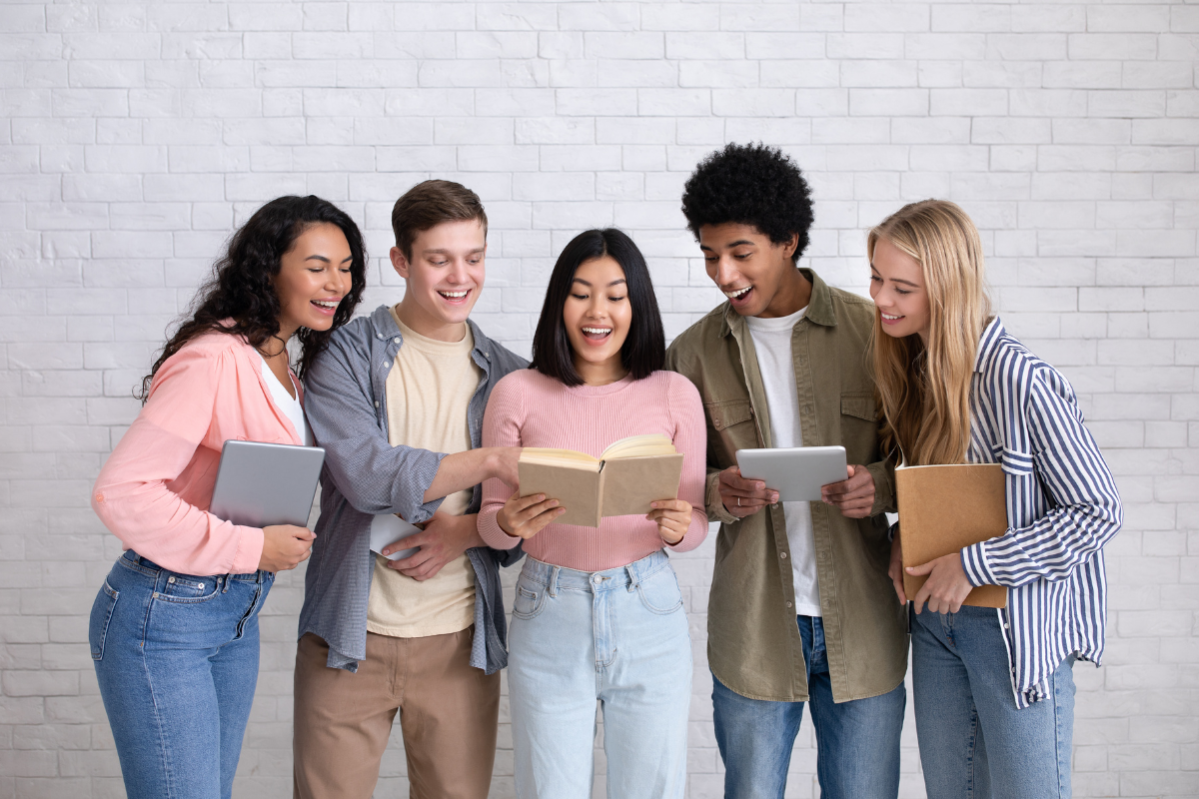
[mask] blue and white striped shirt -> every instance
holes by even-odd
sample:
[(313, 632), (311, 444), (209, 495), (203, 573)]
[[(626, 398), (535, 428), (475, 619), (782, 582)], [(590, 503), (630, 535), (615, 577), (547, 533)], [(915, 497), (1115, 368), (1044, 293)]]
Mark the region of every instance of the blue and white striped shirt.
[(1006, 476), (1009, 529), (1004, 535), (962, 549), (962, 564), (973, 585), (995, 584), (1009, 587), (1007, 607), (998, 611), (1008, 650), (1014, 695), (1019, 708), (1046, 697), (1046, 679), (1069, 654), (1099, 664), (1103, 655), (1106, 618), (1106, 582), (1102, 547), (1121, 528), (1123, 513), (1115, 482), (1081, 415), (1072, 387), (1062, 375), (1028, 351), (994, 318), (983, 332), (975, 362), (972, 386), (971, 463), (1000, 463)]

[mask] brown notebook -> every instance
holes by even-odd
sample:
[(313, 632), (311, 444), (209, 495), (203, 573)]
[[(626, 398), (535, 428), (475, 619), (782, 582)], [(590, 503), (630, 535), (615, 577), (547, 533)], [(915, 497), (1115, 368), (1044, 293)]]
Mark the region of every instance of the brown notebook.
[[(897, 468), (895, 473), (903, 562), (904, 568), (919, 565), (939, 557), (956, 552), (969, 545), (1002, 535), (1007, 531), (1006, 485), (1001, 466), (997, 464), (967, 464), (963, 465), (938, 465)], [(986, 585), (974, 588), (963, 604), (995, 608), (1006, 607), (1007, 587)], [(904, 591), (909, 599), (915, 596), (927, 578), (904, 573)]]
[(542, 493), (548, 498), (557, 499), (566, 512), (555, 519), (556, 523), (598, 527), (602, 517), (650, 513), (650, 502), (677, 497), (684, 455), (677, 453), (669, 438), (660, 434), (626, 437), (612, 444), (597, 458), (572, 450), (536, 448), (523, 448), (519, 464), (520, 491), (522, 495)]

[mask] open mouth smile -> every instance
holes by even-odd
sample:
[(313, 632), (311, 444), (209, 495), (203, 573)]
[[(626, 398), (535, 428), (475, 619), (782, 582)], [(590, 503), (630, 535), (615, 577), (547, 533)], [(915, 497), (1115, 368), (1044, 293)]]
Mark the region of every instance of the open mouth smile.
[(342, 298), (334, 298), (318, 300), (312, 300), (311, 304), (315, 306), (320, 313), (328, 315), (333, 315), (341, 301)]
[(744, 301), (752, 290), (754, 286), (748, 286), (743, 288), (732, 291), (725, 291), (723, 292), (730, 301), (736, 304)]
[(604, 327), (586, 326), (581, 328), (585, 339), (590, 343), (600, 344), (607, 340), (610, 336), (612, 332), (612, 327)]
[(437, 293), (446, 301), (454, 304), (458, 304), (465, 301), (470, 293), (469, 289), (465, 290), (457, 290), (453, 291), (437, 290)]

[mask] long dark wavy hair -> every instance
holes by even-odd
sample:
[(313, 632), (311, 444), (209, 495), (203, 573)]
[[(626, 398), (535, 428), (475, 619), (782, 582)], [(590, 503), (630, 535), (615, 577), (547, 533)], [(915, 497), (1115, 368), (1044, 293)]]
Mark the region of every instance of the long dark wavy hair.
[(265, 204), (234, 234), (224, 255), (215, 263), (212, 276), (197, 293), (190, 316), (169, 340), (143, 382), (139, 398), (145, 401), (154, 376), (163, 363), (193, 339), (206, 332), (215, 330), (240, 336), (257, 349), (280, 331), (279, 317), (281, 308), (273, 282), (281, 267), (281, 258), (305, 230), (313, 224), (328, 223), (337, 226), (344, 233), (352, 254), (351, 274), (352, 286), (337, 308), (331, 328), (327, 332), (301, 328), (296, 334), (302, 349), (298, 372), (302, 377), (318, 355), (326, 347), (332, 332), (350, 320), (365, 288), (366, 253), (361, 232), (350, 217), (327, 200), (310, 195), (280, 197)]

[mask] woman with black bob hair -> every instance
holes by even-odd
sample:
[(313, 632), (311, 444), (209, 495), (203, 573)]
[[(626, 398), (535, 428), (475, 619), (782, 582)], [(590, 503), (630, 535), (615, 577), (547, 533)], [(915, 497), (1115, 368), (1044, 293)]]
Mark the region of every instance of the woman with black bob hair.
[(485, 481), (478, 530), (490, 547), (508, 550), (523, 542), (527, 558), (518, 583), (510, 638), (509, 685), (513, 729), (517, 796), (569, 799), (591, 796), (596, 700), (603, 703), (608, 792), (628, 799), (681, 797), (685, 788), (687, 727), (692, 669), (691, 648), (682, 596), (664, 548), (687, 552), (700, 544), (708, 531), (704, 503), (706, 430), (698, 392), (686, 378), (664, 370), (664, 332), (645, 260), (631, 238), (617, 229), (585, 231), (566, 245), (554, 268), (534, 338), (532, 366), (504, 377), (493, 389), (484, 419), (483, 446), (562, 447), (598, 457), (612, 443), (633, 435), (662, 434), (685, 456), (678, 495), (656, 501), (647, 515), (605, 517), (598, 529), (555, 522), (564, 511), (555, 497), (523, 495), (496, 479)]
[(208, 512), (223, 444), (230, 439), (301, 445), (314, 443), (303, 413), (300, 383), (289, 367), (288, 340), (299, 339), (301, 374), (324, 347), (332, 331), (350, 319), (365, 287), (365, 251), (358, 227), (345, 213), (321, 198), (287, 196), (266, 203), (234, 234), (210, 281), (200, 290), (192, 313), (169, 340), (142, 385), (144, 407), (102, 468), (92, 496), (92, 507), (125, 548), (99, 591), (91, 615), (88, 640), (119, 757), (127, 795), (131, 798), (228, 799), (259, 672), (258, 615), (277, 571), (292, 569), (308, 557), (314, 536), (308, 529), (289, 525), (250, 527), (220, 519)]

